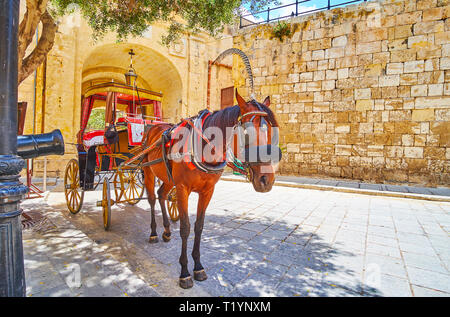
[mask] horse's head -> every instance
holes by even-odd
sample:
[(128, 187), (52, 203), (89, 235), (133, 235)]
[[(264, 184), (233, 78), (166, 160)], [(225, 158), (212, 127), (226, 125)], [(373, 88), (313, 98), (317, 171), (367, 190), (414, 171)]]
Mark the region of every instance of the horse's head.
[(275, 180), (275, 173), (278, 163), (281, 158), (281, 151), (278, 145), (278, 125), (273, 113), (269, 108), (271, 99), (267, 97), (262, 104), (254, 100), (247, 102), (239, 95), (236, 88), (236, 97), (240, 110), (240, 116), (238, 120), (238, 150), (240, 154), (241, 160), (248, 169), (248, 176), (253, 185), (254, 189), (259, 192), (266, 192), (270, 191)]

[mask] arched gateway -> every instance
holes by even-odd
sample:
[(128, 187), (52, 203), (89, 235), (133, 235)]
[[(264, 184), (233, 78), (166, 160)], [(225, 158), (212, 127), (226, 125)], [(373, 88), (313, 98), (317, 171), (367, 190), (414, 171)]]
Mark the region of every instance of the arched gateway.
[(130, 50), (134, 51), (133, 64), (134, 68), (138, 76), (136, 81), (137, 87), (160, 93), (163, 97), (161, 101), (165, 121), (171, 122), (176, 120), (181, 116), (180, 105), (182, 98), (182, 83), (180, 75), (176, 67), (166, 56), (147, 46), (133, 43), (112, 43), (95, 47), (85, 59), (83, 66), (82, 75), (81, 93), (82, 97), (87, 93), (92, 86), (109, 82), (114, 82), (120, 84), (125, 84), (125, 78), (124, 74), (128, 71)]

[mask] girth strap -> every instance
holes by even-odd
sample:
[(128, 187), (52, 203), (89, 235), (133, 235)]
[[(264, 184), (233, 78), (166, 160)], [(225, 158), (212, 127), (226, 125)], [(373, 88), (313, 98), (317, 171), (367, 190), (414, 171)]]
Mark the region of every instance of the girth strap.
[(166, 169), (169, 181), (173, 182), (172, 171), (171, 167), (169, 163), (169, 159), (166, 150), (166, 143), (170, 141), (171, 139), (171, 135), (170, 137), (171, 131), (173, 129), (169, 129), (165, 131), (164, 131), (161, 136), (161, 143), (162, 161), (164, 162)]

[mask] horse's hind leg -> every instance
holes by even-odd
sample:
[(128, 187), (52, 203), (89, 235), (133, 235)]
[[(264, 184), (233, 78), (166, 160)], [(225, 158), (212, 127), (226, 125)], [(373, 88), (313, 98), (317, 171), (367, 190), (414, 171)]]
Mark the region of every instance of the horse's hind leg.
[(146, 188), (148, 200), (149, 203), (151, 208), (151, 232), (149, 240), (150, 243), (156, 243), (158, 242), (158, 238), (156, 230), (157, 224), (156, 226), (155, 211), (156, 196), (154, 191), (155, 183), (155, 177), (149, 167), (144, 167), (144, 183)]
[(165, 183), (164, 182), (158, 190), (158, 198), (161, 209), (163, 220), (164, 231), (162, 235), (163, 241), (168, 243), (171, 239), (170, 223), (167, 212), (166, 207), (166, 201), (168, 197), (169, 192), (173, 186), (173, 184)]

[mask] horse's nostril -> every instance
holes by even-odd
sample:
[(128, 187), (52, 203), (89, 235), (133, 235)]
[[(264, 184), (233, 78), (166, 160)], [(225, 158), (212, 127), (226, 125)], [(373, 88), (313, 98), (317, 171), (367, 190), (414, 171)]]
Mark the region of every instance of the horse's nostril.
[(262, 176), (260, 180), (263, 185), (265, 186), (269, 183), (268, 182), (267, 176), (263, 175), (265, 176)]

